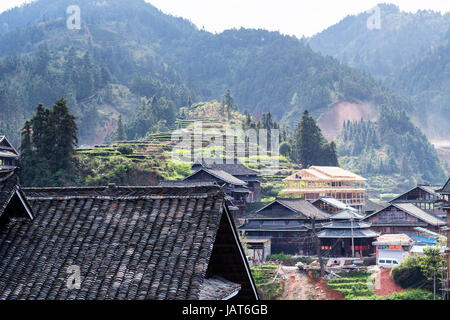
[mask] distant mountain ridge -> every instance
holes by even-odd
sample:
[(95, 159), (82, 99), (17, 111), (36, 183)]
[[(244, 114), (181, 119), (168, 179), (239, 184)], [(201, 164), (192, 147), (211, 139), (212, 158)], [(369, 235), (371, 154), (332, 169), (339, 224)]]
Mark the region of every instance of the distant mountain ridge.
[[(334, 59), (317, 54), (295, 37), (283, 36), (276, 32), (249, 29), (229, 30), (217, 35), (199, 30), (188, 21), (167, 15), (142, 0), (121, 1), (117, 0), (94, 1), (90, 0), (60, 1), (41, 0), (0, 14), (0, 56), (22, 53), (32, 54), (45, 42), (51, 50), (66, 51), (71, 46), (84, 51), (89, 51), (96, 62), (105, 65), (113, 76), (113, 81), (129, 87), (136, 76), (146, 77), (165, 83), (187, 88), (192, 91), (193, 100), (219, 99), (227, 88), (231, 89), (238, 105), (258, 114), (269, 111), (293, 127), (304, 109), (309, 109), (314, 116), (318, 117), (336, 103), (343, 101), (369, 101), (377, 104), (393, 102), (396, 108), (411, 109), (406, 100), (396, 97), (368, 75), (339, 63)], [(66, 7), (75, 4), (81, 7), (81, 31), (66, 30)], [(178, 103), (187, 103), (185, 95)], [(140, 95), (153, 94), (140, 91)]]
[(374, 9), (355, 15), (348, 16), (338, 23), (308, 39), (309, 45), (316, 51), (335, 57), (340, 61), (358, 69), (368, 72), (376, 77), (385, 78), (410, 62), (422, 56), (430, 47), (438, 45), (450, 27), (450, 13), (443, 14), (429, 10), (423, 10), (416, 13), (409, 13), (401, 11), (397, 6), (390, 4), (379, 4), (380, 22), (379, 29), (375, 28), (371, 29), (366, 26), (369, 18), (375, 14)]
[[(65, 96), (72, 111), (78, 118), (80, 130), (80, 144), (93, 145), (112, 134), (121, 114), (128, 127), (139, 123), (139, 130), (126, 130), (134, 135), (129, 139), (135, 139), (155, 130), (169, 130), (174, 123), (175, 113), (182, 107), (199, 101), (220, 100), (226, 90), (230, 89), (240, 110), (248, 109), (257, 119), (265, 112), (269, 111), (293, 130), (305, 108), (317, 119), (342, 102), (378, 107), (386, 105), (409, 114), (416, 110), (407, 96), (397, 94), (369, 74), (348, 66), (331, 57), (325, 57), (315, 52), (301, 40), (275, 32), (249, 29), (229, 30), (217, 35), (198, 29), (189, 21), (164, 14), (159, 10), (142, 0), (40, 0), (0, 14), (0, 68), (0, 130), (2, 123), (14, 123), (17, 134), (26, 118), (30, 117), (38, 103), (43, 102), (48, 106), (61, 96)], [(78, 5), (81, 10), (81, 30), (68, 30), (66, 26), (66, 10), (69, 5)]]

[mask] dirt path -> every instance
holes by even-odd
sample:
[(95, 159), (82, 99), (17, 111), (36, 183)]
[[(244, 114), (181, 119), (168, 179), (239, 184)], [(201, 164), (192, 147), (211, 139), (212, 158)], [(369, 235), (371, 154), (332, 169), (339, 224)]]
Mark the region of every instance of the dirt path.
[(380, 296), (387, 296), (391, 295), (396, 292), (401, 292), (405, 290), (402, 288), (391, 278), (390, 273), (391, 269), (381, 269), (380, 271), (375, 274), (375, 285), (374, 289), (376, 294)]
[(303, 273), (299, 273), (296, 267), (283, 267), (282, 269), (288, 279), (282, 281), (284, 288), (284, 292), (280, 300), (345, 300), (341, 293), (337, 291), (328, 288), (324, 279), (317, 280)]

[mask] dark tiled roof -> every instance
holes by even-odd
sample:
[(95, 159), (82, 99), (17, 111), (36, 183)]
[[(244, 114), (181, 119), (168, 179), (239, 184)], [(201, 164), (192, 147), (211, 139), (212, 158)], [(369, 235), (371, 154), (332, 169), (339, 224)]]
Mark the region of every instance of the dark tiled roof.
[[(111, 187), (98, 188), (30, 188), (25, 190), (35, 213), (35, 221), (11, 220), (0, 228), (0, 299), (196, 299), (200, 298), (217, 231), (224, 209), (224, 196), (218, 187), (141, 187)], [(69, 290), (66, 284), (69, 276), (67, 272), (69, 266), (79, 266), (81, 273), (81, 288)]]
[(362, 211), (365, 212), (374, 212), (380, 210), (389, 205), (387, 202), (377, 203), (368, 199), (367, 199), (362, 207)]
[[(311, 202), (301, 199), (277, 199), (259, 210), (252, 214), (248, 215), (248, 218), (285, 218), (296, 219), (315, 218), (321, 220), (329, 219), (330, 216), (310, 203)], [(275, 203), (278, 203), (285, 207), (287, 212), (274, 212), (270, 210), (264, 210), (269, 207)]]
[(281, 220), (276, 220), (272, 221), (268, 220), (250, 220), (249, 222), (239, 228), (240, 230), (247, 231), (307, 231), (311, 229), (311, 225), (303, 223), (298, 220), (289, 220), (285, 221)]
[(15, 176), (14, 171), (0, 171), (0, 215), (1, 217), (14, 194), (16, 190), (16, 186), (18, 183), (18, 179), (16, 175)]
[(160, 188), (161, 187), (215, 187), (219, 185), (214, 181), (163, 181), (159, 183)]
[(357, 210), (351, 207), (341, 201), (336, 199), (332, 197), (321, 197), (316, 200), (312, 202), (314, 204), (320, 201), (324, 202), (332, 206), (342, 210), (346, 209), (355, 210), (355, 211)]
[(21, 208), (15, 208), (14, 213), (16, 216), (21, 214), (29, 218), (33, 219), (32, 211), (31, 207), (27, 200), (25, 195), (19, 186), (19, 179), (16, 173), (16, 169), (12, 170), (0, 170), (0, 218), (4, 214), (6, 210), (13, 200), (14, 196), (18, 197), (18, 202)]
[(436, 186), (430, 185), (419, 185), (415, 187), (400, 195), (393, 199), (389, 201), (390, 203), (395, 202), (397, 202), (400, 198), (417, 189), (420, 189), (430, 194), (435, 196), (439, 192), (437, 192), (440, 188), (440, 186), (434, 185)]
[(234, 295), (238, 293), (241, 288), (239, 284), (234, 283), (220, 277), (211, 277), (213, 278), (205, 279), (203, 282), (199, 296), (199, 300), (222, 300), (231, 298)]
[[(258, 172), (254, 170), (248, 168), (241, 163), (240, 162), (229, 164), (231, 163), (217, 163), (207, 164), (204, 162), (200, 163), (202, 164), (198, 163), (194, 164), (194, 168), (196, 166), (202, 166), (202, 167), (211, 169), (224, 171), (231, 175), (236, 176), (245, 176), (258, 175)], [(224, 162), (226, 161), (225, 159)], [(209, 161), (212, 162), (214, 161)]]
[(373, 231), (369, 229), (355, 229), (354, 228), (353, 233), (351, 229), (326, 229), (318, 233), (318, 238), (371, 238), (375, 238), (379, 236), (380, 234)]
[(370, 228), (372, 224), (361, 222), (355, 222), (343, 221), (345, 222), (337, 221), (332, 221), (334, 222), (324, 223), (321, 228), (332, 229), (351, 229), (351, 228), (355, 229), (359, 229)]
[(364, 216), (360, 214), (353, 210), (352, 210), (347, 209), (343, 210), (330, 216), (331, 219), (336, 220), (352, 220), (350, 219), (360, 220), (364, 218)]
[[(445, 225), (445, 222), (437, 217), (431, 214), (426, 212), (420, 208), (411, 203), (392, 203), (391, 205), (365, 217), (363, 220), (366, 220), (378, 214), (384, 210), (392, 206), (402, 211), (415, 217), (424, 223), (435, 226), (441, 226)], [(385, 221), (381, 222), (374, 223), (377, 225), (381, 225), (382, 224), (386, 225), (390, 223), (389, 221)], [(408, 221), (405, 221), (404, 224), (407, 225), (412, 224)], [(400, 223), (396, 223), (397, 225)]]
[(12, 157), (18, 157), (19, 155), (18, 151), (12, 146), (5, 136), (0, 136), (0, 152)]
[(436, 192), (443, 194), (449, 194), (450, 196), (450, 177), (449, 179), (443, 187)]
[(203, 168), (202, 168), (191, 175), (185, 178), (184, 181), (189, 181), (191, 178), (196, 176), (200, 171), (203, 171), (207, 173), (213, 177), (220, 180), (233, 185), (242, 186), (246, 185), (246, 182), (243, 181), (231, 175), (224, 171), (220, 170), (215, 170)]

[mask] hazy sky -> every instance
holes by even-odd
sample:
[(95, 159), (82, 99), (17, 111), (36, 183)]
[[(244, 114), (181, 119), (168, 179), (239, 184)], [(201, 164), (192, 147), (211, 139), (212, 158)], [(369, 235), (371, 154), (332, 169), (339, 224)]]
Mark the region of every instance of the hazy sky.
[[(146, 0), (160, 9), (164, 12), (189, 19), (200, 28), (204, 27), (207, 31), (218, 32), (235, 27), (260, 28), (279, 31), (283, 33), (298, 36), (310, 36), (338, 22), (347, 15), (359, 13), (372, 8), (382, 1), (397, 4), (403, 11), (414, 12), (420, 9), (430, 9), (444, 13), (450, 11), (450, 0), (313, 0)], [(0, 0), (0, 12), (25, 2), (31, 2), (26, 0)]]

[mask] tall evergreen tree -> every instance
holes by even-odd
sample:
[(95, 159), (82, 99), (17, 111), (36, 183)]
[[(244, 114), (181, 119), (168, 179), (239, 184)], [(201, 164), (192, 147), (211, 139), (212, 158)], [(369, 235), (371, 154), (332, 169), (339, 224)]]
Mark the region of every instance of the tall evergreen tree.
[(21, 153), (21, 179), (24, 184), (30, 186), (60, 186), (72, 184), (76, 179), (75, 149), (78, 143), (77, 136), (78, 129), (75, 121), (75, 117), (71, 115), (65, 99), (62, 98), (56, 102), (51, 110), (44, 107), (42, 104), (38, 105), (36, 112), (32, 119), (25, 122), (22, 132), (22, 142), (20, 147)]
[(336, 150), (336, 146), (334, 143), (330, 145), (323, 136), (320, 128), (317, 124), (313, 117), (309, 116), (309, 111), (305, 110), (302, 116), (302, 120), (298, 124), (295, 135), (295, 150), (294, 154), (295, 160), (302, 164), (305, 168), (314, 165), (318, 165), (337, 166), (338, 164)]
[(116, 132), (116, 140), (118, 141), (122, 141), (127, 140), (125, 129), (122, 119), (122, 116), (120, 115), (119, 114), (118, 125)]

